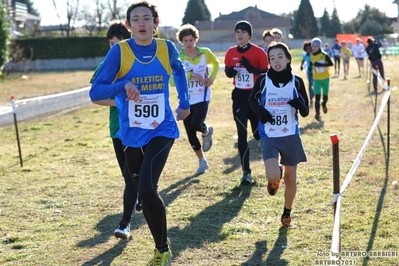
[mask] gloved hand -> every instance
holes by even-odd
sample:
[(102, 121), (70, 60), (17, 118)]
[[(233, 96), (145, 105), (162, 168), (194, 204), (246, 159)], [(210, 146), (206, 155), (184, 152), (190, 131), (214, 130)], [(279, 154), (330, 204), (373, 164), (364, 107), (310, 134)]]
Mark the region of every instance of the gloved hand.
[(225, 67), (225, 72), (226, 76), (230, 78), (234, 77), (237, 73), (237, 69), (236, 71), (233, 67), (229, 68)]
[(259, 117), (259, 118), (261, 122), (261, 123), (266, 124), (267, 122), (271, 123), (271, 124), (275, 122), (275, 120), (270, 113), (270, 112), (263, 108)]
[(249, 73), (253, 73), (253, 68), (252, 66), (246, 57), (243, 56), (240, 62), (240, 64), (246, 68)]
[(300, 110), (304, 108), (304, 105), (303, 101), (298, 98), (294, 98), (296, 99), (293, 99), (287, 102), (288, 104), (297, 110)]

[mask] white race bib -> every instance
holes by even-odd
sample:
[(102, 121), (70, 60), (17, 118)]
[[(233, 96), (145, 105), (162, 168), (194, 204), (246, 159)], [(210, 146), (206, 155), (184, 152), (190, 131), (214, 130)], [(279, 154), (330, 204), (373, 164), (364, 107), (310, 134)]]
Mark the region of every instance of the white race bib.
[[(327, 68), (324, 66), (318, 66), (320, 67), (315, 67), (316, 71), (316, 72), (321, 73), (325, 72)], [(318, 63), (320, 63), (324, 64), (326, 62), (323, 60), (319, 60)]]
[(144, 129), (155, 129), (158, 125), (164, 121), (165, 117), (165, 105), (164, 96), (163, 92), (158, 94), (141, 94), (137, 102), (130, 100), (129, 102), (128, 111), (129, 123), (130, 127), (136, 127)]
[(247, 68), (234, 68), (238, 71), (235, 77), (235, 85), (237, 88), (244, 89), (252, 89), (254, 85), (254, 77), (253, 73), (249, 73), (246, 69)]
[(269, 111), (274, 119), (275, 121), (272, 123), (268, 123), (264, 124), (266, 134), (270, 137), (281, 137), (293, 134), (293, 130), (296, 124), (295, 118), (295, 114), (292, 110), (294, 109), (288, 104), (287, 104), (276, 107), (269, 107)]
[(190, 94), (192, 93), (199, 94), (197, 93), (202, 93), (204, 90), (204, 83), (199, 81), (196, 79), (190, 79), (188, 82), (188, 86)]
[(268, 76), (266, 76), (265, 88), (267, 88), (267, 90), (264, 107), (268, 110), (274, 119), (274, 123), (268, 123), (264, 124), (264, 130), (268, 137), (283, 137), (295, 134), (296, 126), (298, 123), (295, 116), (296, 112), (294, 108), (290, 106), (287, 102), (291, 99), (293, 99), (293, 87), (296, 91), (295, 84), (295, 76), (293, 75), (292, 82), (287, 83), (284, 87), (279, 88), (275, 86)]

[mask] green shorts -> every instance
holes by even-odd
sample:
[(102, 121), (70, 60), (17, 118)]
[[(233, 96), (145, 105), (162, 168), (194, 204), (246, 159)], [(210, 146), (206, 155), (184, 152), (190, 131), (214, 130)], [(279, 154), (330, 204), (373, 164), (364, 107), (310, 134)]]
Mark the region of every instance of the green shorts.
[(313, 84), (314, 94), (317, 95), (324, 94), (322, 95), (328, 96), (329, 92), (330, 81), (330, 77), (327, 78), (322, 80), (314, 80)]

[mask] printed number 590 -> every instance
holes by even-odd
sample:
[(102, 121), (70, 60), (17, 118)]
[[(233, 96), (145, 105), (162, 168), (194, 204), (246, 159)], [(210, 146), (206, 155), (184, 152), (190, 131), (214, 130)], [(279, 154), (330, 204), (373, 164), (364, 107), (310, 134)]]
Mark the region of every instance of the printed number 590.
[(157, 117), (159, 113), (159, 109), (158, 105), (135, 105), (135, 116), (138, 117), (146, 117), (144, 118), (153, 117)]

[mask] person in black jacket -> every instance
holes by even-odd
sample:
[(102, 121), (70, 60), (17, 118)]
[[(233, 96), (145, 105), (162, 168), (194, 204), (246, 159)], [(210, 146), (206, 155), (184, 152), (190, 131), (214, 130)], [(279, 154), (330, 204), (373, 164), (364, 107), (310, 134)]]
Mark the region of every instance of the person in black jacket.
[(224, 61), (225, 65), (225, 72), (226, 76), (233, 79), (234, 88), (231, 93), (232, 105), (232, 111), (237, 131), (237, 145), (240, 158), (240, 162), (243, 173), (240, 181), (242, 185), (249, 185), (253, 184), (250, 163), (250, 148), (248, 142), (248, 122), (250, 123), (251, 129), (255, 140), (259, 140), (258, 125), (258, 119), (253, 112), (248, 103), (248, 98), (250, 94), (257, 77), (262, 73), (266, 72), (269, 66), (267, 56), (264, 50), (256, 44), (251, 43), (252, 33), (252, 25), (246, 20), (236, 22), (235, 29), (235, 37), (237, 41), (237, 45), (231, 46), (226, 52)]
[(377, 94), (378, 91), (377, 86), (377, 82), (378, 76), (377, 78), (378, 71), (383, 79), (385, 79), (384, 76), (384, 69), (383, 64), (381, 58), (382, 56), (379, 50), (382, 45), (378, 42), (371, 38), (368, 38), (367, 41), (368, 45), (366, 48), (366, 52), (370, 61), (371, 67), (376, 71), (372, 71), (373, 73), (373, 85), (374, 91), (371, 93)]
[[(268, 59), (271, 66), (266, 73), (259, 75), (254, 86), (249, 98), (250, 107), (259, 118), (258, 127), (261, 141), (260, 145), (262, 156), (266, 170), (266, 177), (268, 181), (267, 189), (269, 194), (273, 196), (277, 193), (281, 178), (283, 177), (283, 165), (284, 167), (284, 181), (285, 185), (284, 202), (284, 209), (281, 218), (281, 222), (284, 227), (291, 227), (291, 210), (297, 189), (296, 181), (297, 175), (297, 165), (307, 160), (300, 136), (298, 115), (298, 111), (302, 117), (308, 116), (309, 112), (308, 98), (303, 80), (298, 76), (292, 74), (291, 63), (292, 57), (287, 45), (283, 43), (272, 42), (268, 48)], [(280, 154), (280, 162), (277, 160)]]

